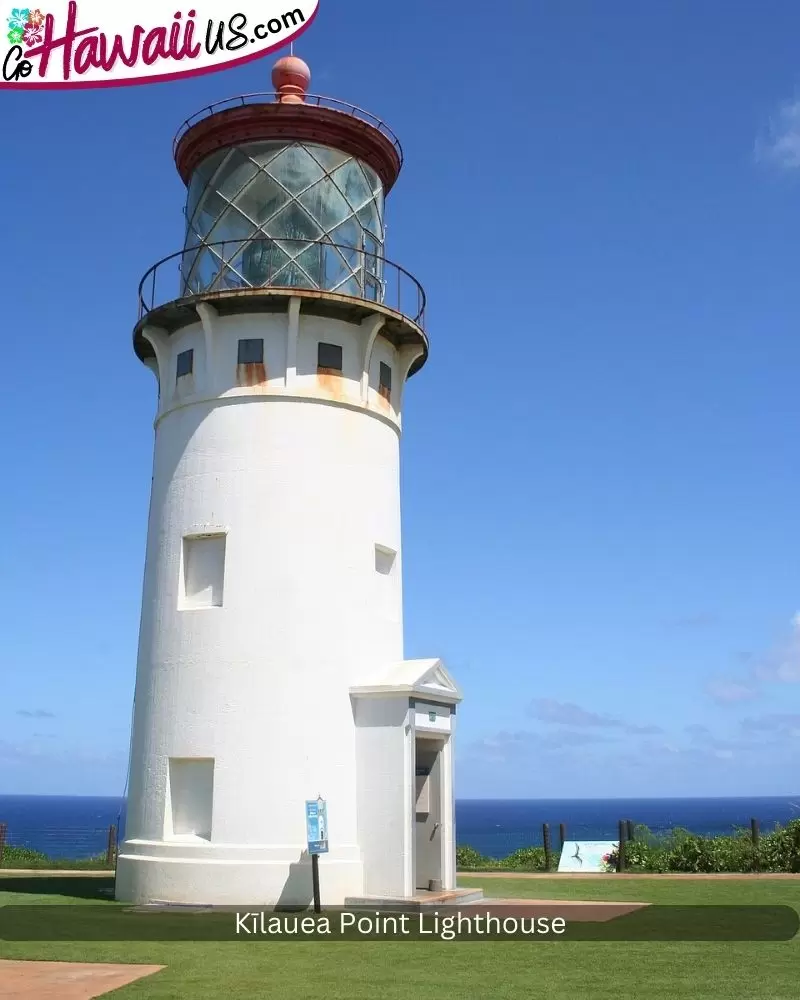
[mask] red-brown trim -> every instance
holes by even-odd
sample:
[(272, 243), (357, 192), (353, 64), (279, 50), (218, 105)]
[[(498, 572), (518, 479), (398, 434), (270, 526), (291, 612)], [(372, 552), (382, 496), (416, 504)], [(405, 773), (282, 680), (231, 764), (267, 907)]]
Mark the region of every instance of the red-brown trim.
[(397, 179), (402, 164), (393, 143), (376, 128), (356, 117), (342, 112), (306, 104), (281, 104), (276, 102), (238, 106), (224, 110), (199, 121), (182, 136), (175, 152), (176, 165), (183, 182), (188, 185), (194, 171), (206, 157), (217, 150), (250, 142), (285, 138), (291, 140), (314, 142), (335, 148), (363, 160), (377, 172), (387, 194)]

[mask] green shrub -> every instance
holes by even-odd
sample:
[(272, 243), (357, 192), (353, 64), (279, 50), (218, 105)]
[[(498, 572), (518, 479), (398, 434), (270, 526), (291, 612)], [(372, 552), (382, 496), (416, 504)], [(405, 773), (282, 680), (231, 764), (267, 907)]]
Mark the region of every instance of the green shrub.
[(4, 849), (2, 867), (11, 868), (33, 868), (41, 865), (49, 860), (46, 855), (29, 848), (6, 845)]
[(761, 838), (759, 851), (762, 870), (776, 872), (800, 872), (800, 819), (791, 820), (785, 827), (778, 826), (775, 830)]
[[(664, 873), (745, 873), (757, 870), (768, 872), (800, 872), (800, 819), (795, 819), (760, 838), (758, 849), (754, 848), (750, 830), (740, 828), (729, 835), (707, 838), (679, 828), (664, 834), (655, 834), (645, 827), (636, 827), (634, 840), (625, 842), (625, 870), (633, 872)], [(502, 870), (545, 871), (543, 847), (522, 848), (500, 861), (483, 858), (470, 848), (458, 848), (459, 867), (490, 867)], [(608, 857), (605, 867), (608, 872), (616, 871), (619, 852), (615, 848)], [(461, 854), (479, 859), (462, 865)], [(559, 855), (554, 851), (552, 869), (556, 871)]]
[(458, 846), (456, 850), (456, 861), (458, 869), (468, 869), (493, 868), (498, 866), (498, 862), (494, 859), (489, 858), (482, 855), (474, 848), (467, 846)]
[(89, 859), (77, 860), (52, 858), (42, 853), (26, 847), (6, 845), (4, 851), (2, 863), (0, 869), (53, 869), (76, 870), (89, 870), (112, 869), (107, 863), (105, 853)]
[[(496, 864), (504, 870), (545, 871), (546, 865), (544, 847), (530, 847), (519, 849)], [(559, 857), (559, 852), (552, 852), (551, 870), (555, 871), (558, 865)]]

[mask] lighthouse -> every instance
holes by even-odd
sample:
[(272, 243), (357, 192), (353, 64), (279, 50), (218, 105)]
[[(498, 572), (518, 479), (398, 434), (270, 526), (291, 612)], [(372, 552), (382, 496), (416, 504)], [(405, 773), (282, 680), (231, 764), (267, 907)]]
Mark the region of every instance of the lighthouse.
[(118, 857), (116, 898), (139, 903), (306, 905), (312, 899), (312, 866), (306, 837), (305, 802), (319, 798), (327, 803), (328, 851), (318, 859), (321, 903), (407, 898), (456, 887), (452, 749), (460, 690), (440, 659), (404, 659), (399, 464), (404, 387), (426, 363), (425, 294), (416, 278), (385, 255), (385, 200), (402, 170), (400, 141), (382, 120), (350, 104), (309, 94), (310, 70), (293, 55), (273, 67), (273, 93), (241, 97), (206, 108), (183, 125), (174, 142), (175, 163), (186, 188), (184, 248), (150, 268), (141, 283), (133, 350), (157, 378), (158, 394), (125, 830)]

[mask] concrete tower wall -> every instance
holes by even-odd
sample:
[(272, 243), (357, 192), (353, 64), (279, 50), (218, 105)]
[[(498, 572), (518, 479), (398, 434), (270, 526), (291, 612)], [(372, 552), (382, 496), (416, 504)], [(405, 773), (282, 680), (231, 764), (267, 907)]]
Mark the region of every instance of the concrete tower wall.
[[(143, 331), (154, 350), (160, 389), (139, 651), (126, 840), (120, 850), (117, 896), (124, 899), (194, 902), (307, 902), (304, 801), (320, 794), (327, 799), (332, 848), (323, 860), (323, 899), (333, 903), (364, 891), (363, 865), (358, 843), (356, 739), (349, 685), (403, 658), (400, 530), (399, 443), (402, 388), (418, 348), (397, 349), (380, 334), (381, 315), (358, 324), (304, 314), (296, 297), (285, 312), (221, 316), (207, 303), (197, 306), (200, 320), (170, 337), (156, 328)], [(342, 347), (342, 375), (318, 371), (319, 342)], [(264, 340), (263, 363), (239, 364), (239, 340)], [(391, 369), (391, 394), (379, 389), (381, 362)], [(225, 866), (224, 887), (220, 885), (218, 865)]]

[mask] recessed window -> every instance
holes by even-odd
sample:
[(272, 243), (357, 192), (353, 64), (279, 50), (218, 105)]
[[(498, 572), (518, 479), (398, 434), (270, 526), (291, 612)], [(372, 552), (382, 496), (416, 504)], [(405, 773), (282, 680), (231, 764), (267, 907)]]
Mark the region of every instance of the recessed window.
[(183, 541), (183, 607), (189, 609), (221, 607), (223, 602), (226, 544), (226, 534), (210, 534), (206, 535), (185, 537)]
[(192, 374), (193, 370), (193, 349), (189, 349), (178, 354), (177, 358), (176, 379)]
[(393, 569), (397, 553), (391, 548), (379, 544), (375, 544), (375, 568), (378, 573), (382, 575), (389, 575)]
[(392, 370), (390, 366), (381, 361), (379, 372), (379, 394), (388, 401), (391, 397), (392, 379)]
[(341, 374), (343, 369), (343, 351), (341, 346), (320, 342), (318, 345), (318, 373), (323, 374)]
[(263, 364), (264, 356), (264, 343), (263, 339), (242, 339), (238, 341), (238, 364), (242, 365), (251, 364)]
[(169, 758), (169, 787), (171, 811), (168, 818), (167, 835), (175, 838), (198, 838), (210, 841), (212, 832), (214, 773), (215, 762), (213, 758)]

